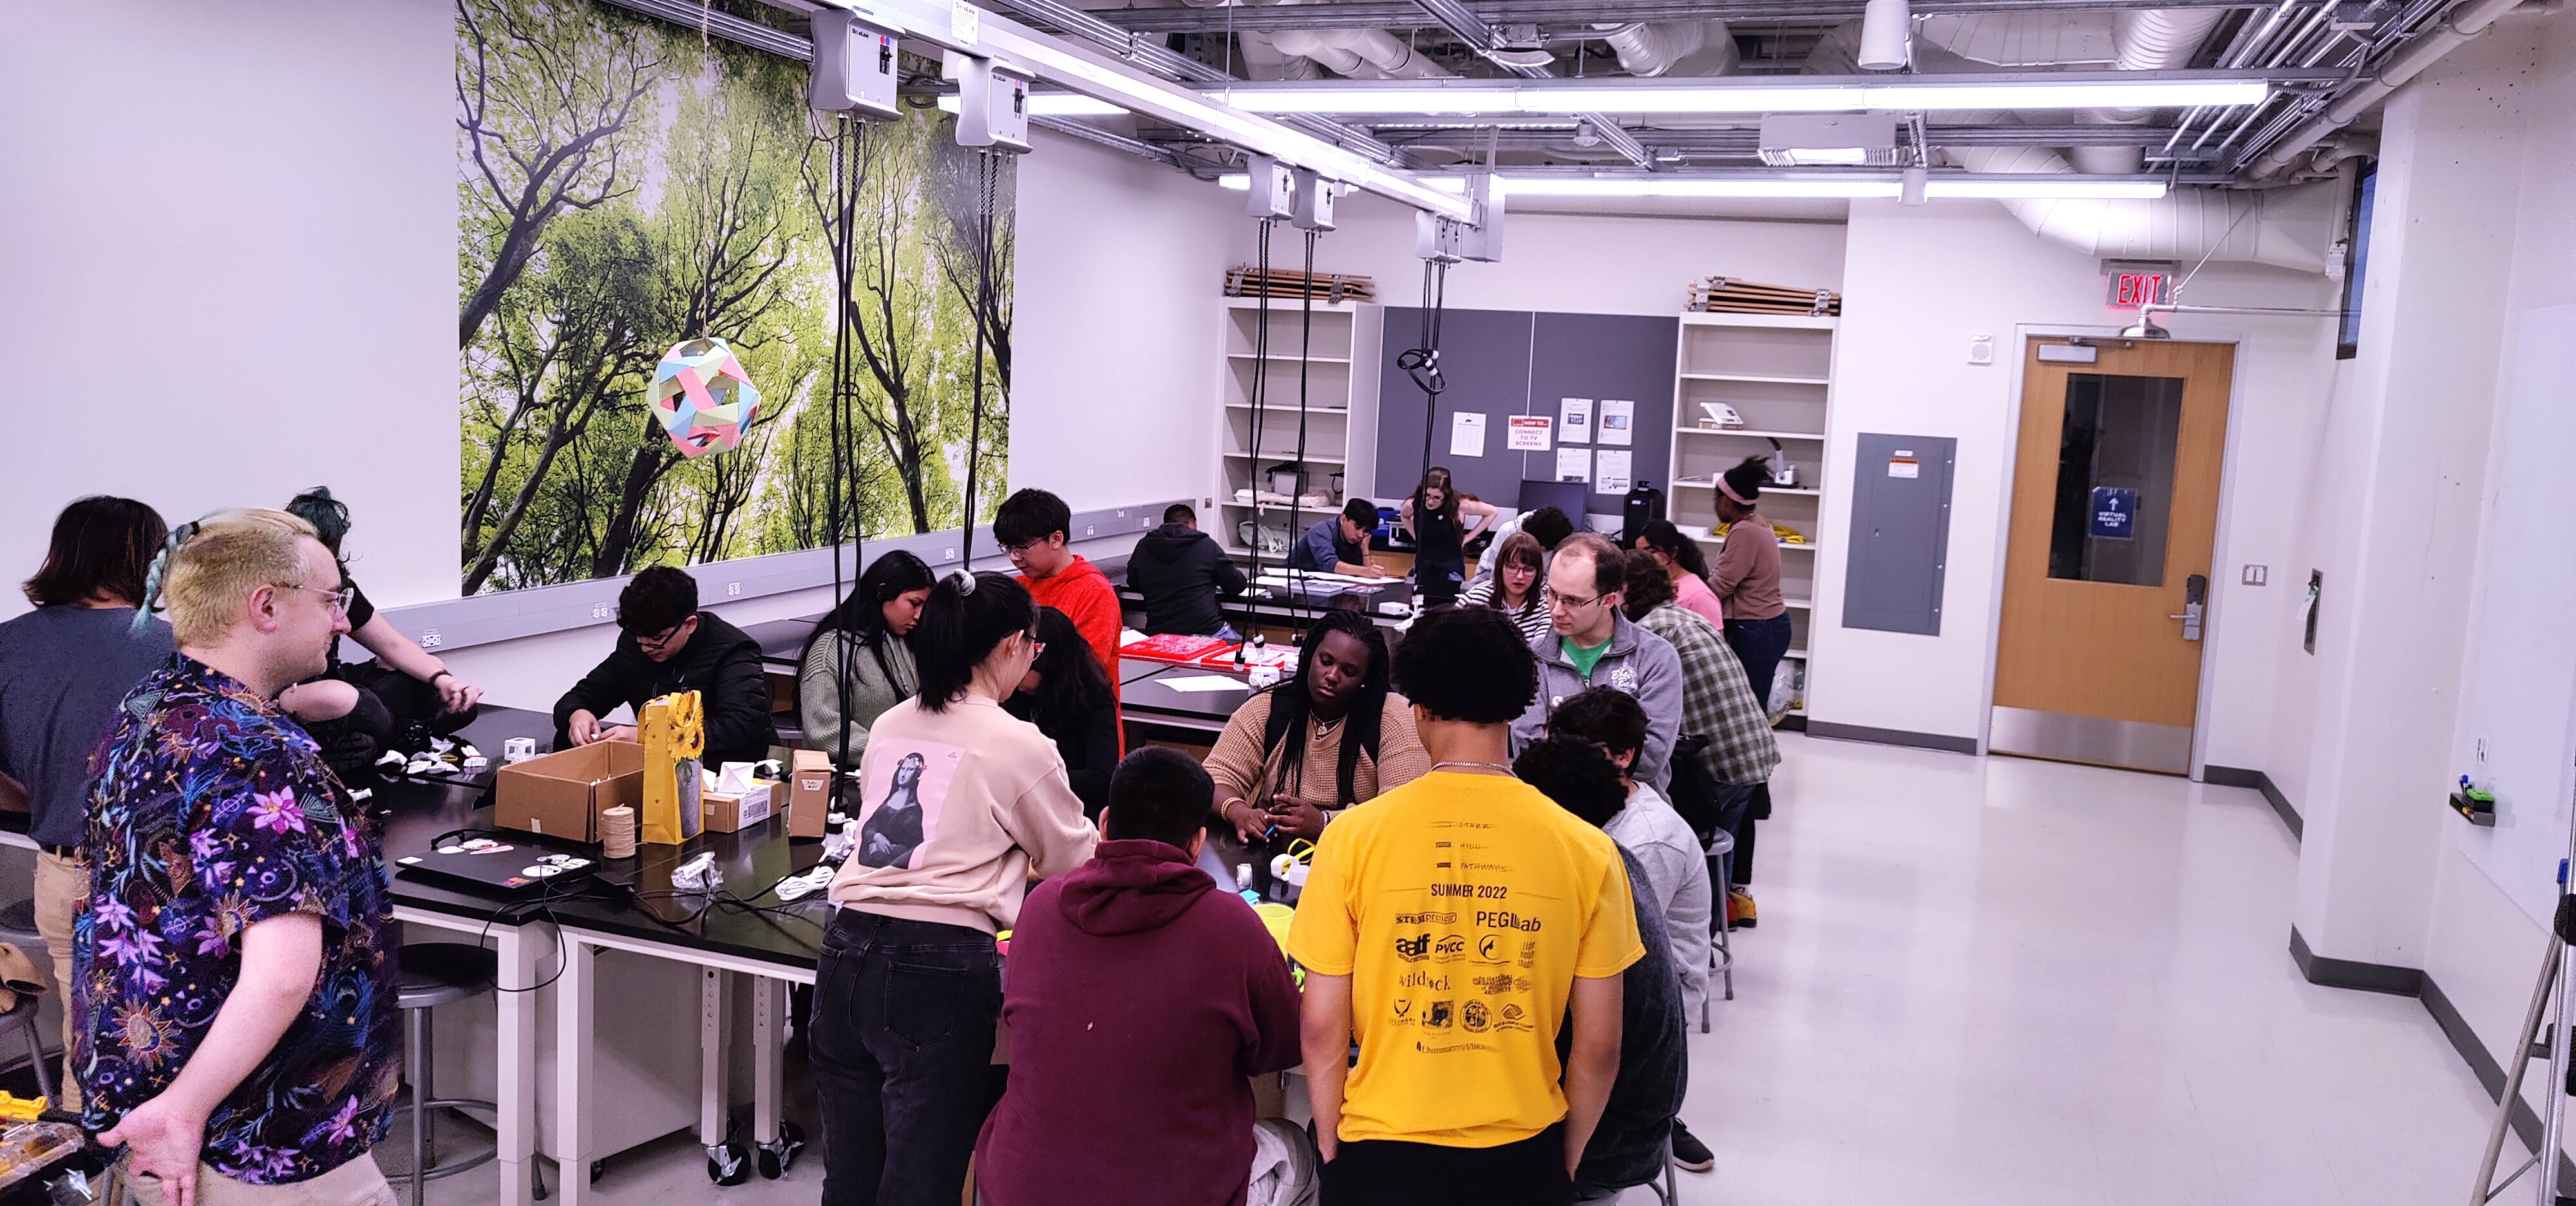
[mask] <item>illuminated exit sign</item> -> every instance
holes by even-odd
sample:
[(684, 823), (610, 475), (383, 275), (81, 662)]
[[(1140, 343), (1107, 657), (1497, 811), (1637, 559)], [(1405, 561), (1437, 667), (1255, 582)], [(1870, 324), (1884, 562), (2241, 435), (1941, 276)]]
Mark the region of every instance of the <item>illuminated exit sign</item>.
[(2106, 305), (2113, 308), (2133, 311), (2148, 305), (2171, 304), (2176, 263), (2168, 261), (2140, 261), (2106, 260), (2101, 262), (2106, 286)]

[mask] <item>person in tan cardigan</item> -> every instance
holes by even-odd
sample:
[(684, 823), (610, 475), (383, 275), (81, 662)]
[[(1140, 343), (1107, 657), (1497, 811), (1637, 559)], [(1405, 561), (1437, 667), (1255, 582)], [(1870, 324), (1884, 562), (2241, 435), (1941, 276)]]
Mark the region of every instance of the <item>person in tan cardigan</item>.
[(1297, 841), (1314, 842), (1338, 812), (1425, 774), (1431, 765), (1416, 730), (1409, 702), (1389, 689), (1389, 658), (1383, 635), (1364, 614), (1334, 610), (1319, 617), (1307, 634), (1295, 674), (1253, 696), (1235, 711), (1204, 763), (1214, 784), (1212, 811), (1237, 832), (1265, 895), (1284, 895), (1283, 887), (1268, 883), (1268, 861)]

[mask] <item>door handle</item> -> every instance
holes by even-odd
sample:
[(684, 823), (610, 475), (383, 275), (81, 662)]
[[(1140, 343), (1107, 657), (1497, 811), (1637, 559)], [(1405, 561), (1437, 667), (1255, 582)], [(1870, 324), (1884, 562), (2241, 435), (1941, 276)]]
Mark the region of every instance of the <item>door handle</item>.
[(2196, 642), (2202, 639), (2207, 579), (2205, 575), (2194, 574), (2187, 577), (2185, 610), (2182, 614), (2169, 615), (2168, 619), (2183, 620), (2183, 639)]

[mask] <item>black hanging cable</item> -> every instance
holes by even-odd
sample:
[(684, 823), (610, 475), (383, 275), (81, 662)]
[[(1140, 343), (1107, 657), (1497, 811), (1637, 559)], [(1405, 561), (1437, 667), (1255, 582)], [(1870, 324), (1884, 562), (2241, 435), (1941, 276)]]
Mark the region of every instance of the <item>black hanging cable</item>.
[[(1300, 506), (1305, 482), (1309, 415), (1309, 386), (1311, 363), (1311, 335), (1313, 327), (1313, 298), (1317, 248), (1320, 232), (1310, 229), (1305, 232), (1305, 277), (1301, 289), (1301, 332), (1299, 361), (1298, 412), (1295, 471), (1297, 476), (1290, 498), (1290, 518), (1288, 530), (1293, 540), (1300, 536), (1302, 521)], [(1290, 608), (1292, 616), (1305, 616), (1312, 607), (1300, 607), (1296, 592), (1292, 589)], [(1309, 598), (1302, 601), (1310, 606), (1314, 600)]]
[(1406, 369), (1425, 396), (1424, 432), (1417, 481), (1427, 475), (1431, 462), (1439, 394), (1445, 391), (1445, 378), (1438, 363), (1442, 322), (1445, 312), (1445, 280), (1449, 261), (1436, 257), (1425, 261), (1420, 347), (1402, 353), (1398, 360), (1399, 367)]
[[(1245, 665), (1247, 648), (1254, 636), (1257, 617), (1255, 609), (1261, 574), (1262, 500), (1261, 438), (1264, 426), (1269, 362), (1270, 324), (1270, 243), (1275, 219), (1263, 218), (1258, 223), (1255, 282), (1257, 316), (1246, 457), (1251, 498), (1251, 538), (1247, 541), (1253, 568), (1244, 596), (1243, 621), (1234, 658), (1237, 667)], [(1295, 579), (1289, 576), (1288, 596), (1293, 600), (1296, 593)], [(1299, 535), (1292, 528), (1288, 534), (1291, 551)], [(1288, 567), (1283, 553), (1283, 576)]]
[(971, 575), (972, 539), (976, 515), (985, 354), (987, 350), (986, 330), (997, 300), (993, 286), (992, 266), (996, 196), (999, 167), (994, 152), (980, 151), (978, 167), (977, 284), (974, 319), (975, 330), (970, 425), (965, 492), (961, 508), (961, 570)]
[[(853, 315), (849, 300), (856, 284), (855, 229), (868, 146), (867, 123), (843, 120), (833, 142), (831, 206), (837, 222), (835, 321), (828, 415), (830, 473), (827, 479), (825, 533), (832, 547), (833, 607), (822, 622), (834, 656), (834, 686), (839, 707), (830, 798), (832, 810), (841, 810), (849, 753), (849, 719), (855, 686), (856, 649), (843, 622), (854, 579), (864, 573), (863, 540), (857, 502), (860, 494), (853, 416), (849, 412), (855, 401), (857, 365), (851, 338)], [(841, 549), (845, 539), (851, 547), (851, 576), (844, 578)]]

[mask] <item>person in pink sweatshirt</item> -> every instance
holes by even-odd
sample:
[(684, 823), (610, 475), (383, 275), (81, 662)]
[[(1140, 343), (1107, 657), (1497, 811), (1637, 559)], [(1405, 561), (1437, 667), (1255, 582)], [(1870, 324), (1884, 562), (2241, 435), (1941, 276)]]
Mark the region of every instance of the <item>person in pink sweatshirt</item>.
[(1281, 950), (1249, 905), (1196, 867), (1212, 780), (1200, 764), (1175, 750), (1148, 746), (1124, 758), (1111, 778), (1103, 839), (1090, 863), (1031, 891), (1012, 937), (1003, 1010), (1013, 1046), (1008, 1089), (984, 1126), (976, 1151), (977, 1194), (992, 1206), (1237, 1206), (1245, 1200), (1254, 1147), (1254, 1103), (1246, 1078), (1287, 1068), (1299, 1062), (1299, 998)]
[(858, 852), (837, 871), (828, 891), (837, 911), (822, 940), (809, 1040), (825, 1125), (825, 1206), (951, 1206), (960, 1200), (969, 1159), (990, 1101), (986, 1086), (1001, 998), (995, 932), (1015, 925), (1028, 879), (1063, 875), (1089, 859), (1097, 839), (1051, 739), (1001, 707), (1025, 676), (1039, 649), (1030, 595), (1008, 576), (987, 573), (944, 577), (933, 586), (910, 638), (918, 664), (919, 693), (883, 712), (871, 727), (857, 787)]

